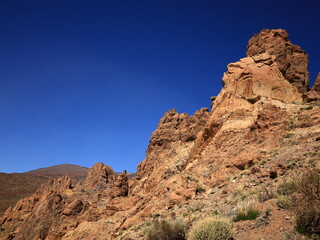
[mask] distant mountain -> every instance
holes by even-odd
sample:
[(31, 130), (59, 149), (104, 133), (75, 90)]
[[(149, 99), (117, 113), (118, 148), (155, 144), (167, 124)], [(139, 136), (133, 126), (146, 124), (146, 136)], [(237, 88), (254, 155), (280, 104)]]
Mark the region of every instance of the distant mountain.
[(43, 168), (38, 169), (26, 172), (23, 174), (28, 174), (36, 176), (49, 177), (58, 177), (66, 175), (70, 176), (71, 178), (80, 181), (78, 180), (83, 180), (86, 176), (88, 172), (88, 168), (76, 165), (68, 164), (60, 164), (62, 165), (57, 165), (49, 167)]
[[(84, 180), (87, 175), (89, 168), (71, 164), (60, 164), (62, 165), (57, 165), (49, 167), (36, 169), (37, 170), (33, 170), (26, 172), (23, 173), (25, 174), (29, 174), (37, 176), (48, 177), (58, 177), (66, 175), (70, 176), (72, 179), (80, 181)], [(127, 173), (129, 179), (135, 176), (135, 173)], [(118, 175), (122, 174), (120, 172), (116, 172), (117, 176)]]

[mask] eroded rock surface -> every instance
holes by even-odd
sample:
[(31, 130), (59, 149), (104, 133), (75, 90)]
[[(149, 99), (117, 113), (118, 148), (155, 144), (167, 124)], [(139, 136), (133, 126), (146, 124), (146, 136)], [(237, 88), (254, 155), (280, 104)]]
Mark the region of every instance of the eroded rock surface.
[(291, 83), (297, 88), (300, 93), (303, 93), (307, 91), (309, 86), (308, 58), (308, 55), (298, 46), (291, 43), (288, 38), (288, 34), (285, 30), (281, 29), (263, 29), (260, 33), (256, 34), (249, 40), (247, 48), (247, 56), (251, 57), (263, 53), (269, 53), (270, 55), (274, 55), (280, 71), (283, 75), (285, 79)]
[(152, 134), (146, 155), (146, 159), (138, 165), (137, 177), (141, 179), (141, 182), (144, 182), (143, 187), (148, 191), (152, 189), (162, 179), (167, 179), (173, 175), (177, 174), (183, 170), (184, 168), (191, 149), (198, 134), (202, 129), (204, 127), (209, 116), (208, 108), (202, 108), (194, 113), (194, 115), (190, 116), (185, 113), (180, 114), (174, 109), (167, 112), (161, 119), (156, 130)]
[(303, 95), (304, 100), (308, 102), (316, 101), (320, 101), (320, 73), (319, 73), (312, 88), (311, 89), (311, 90)]

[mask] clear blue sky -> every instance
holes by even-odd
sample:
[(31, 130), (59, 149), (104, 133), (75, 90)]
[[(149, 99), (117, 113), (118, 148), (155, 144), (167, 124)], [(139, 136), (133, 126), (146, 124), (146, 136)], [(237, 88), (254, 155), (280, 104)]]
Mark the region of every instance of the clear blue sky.
[(103, 1), (61, 0), (48, 1), (2, 0), (0, 6), (0, 172), (21, 172), (57, 164), (70, 163), (89, 167), (100, 161), (112, 166), (116, 171), (135, 171), (138, 163), (144, 159), (149, 139), (159, 120), (166, 111), (173, 108), (190, 114), (202, 107), (210, 107), (209, 97), (218, 94), (221, 88), (221, 78), (227, 64), (245, 56), (246, 45), (249, 38), (264, 28), (283, 28), (288, 31), (292, 42), (301, 46), (309, 54), (311, 78), (313, 82), (320, 68), (319, 48), (320, 36), (319, 1), (232, 1), (148, 0), (144, 1), (108, 0)]

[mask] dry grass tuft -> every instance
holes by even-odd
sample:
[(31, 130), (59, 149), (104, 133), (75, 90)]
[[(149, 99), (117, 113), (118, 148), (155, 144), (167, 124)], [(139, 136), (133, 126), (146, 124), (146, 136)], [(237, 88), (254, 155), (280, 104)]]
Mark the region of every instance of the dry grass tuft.
[(175, 219), (169, 220), (160, 219), (162, 220), (157, 219), (153, 221), (153, 224), (149, 227), (146, 228), (144, 232), (145, 234), (145, 239), (148, 240), (185, 240), (186, 238), (186, 228), (185, 224), (183, 220), (179, 218)]
[(226, 240), (231, 239), (232, 235), (232, 223), (229, 218), (218, 216), (214, 216), (216, 217), (210, 217), (199, 221), (194, 224), (191, 229), (188, 236), (188, 240)]

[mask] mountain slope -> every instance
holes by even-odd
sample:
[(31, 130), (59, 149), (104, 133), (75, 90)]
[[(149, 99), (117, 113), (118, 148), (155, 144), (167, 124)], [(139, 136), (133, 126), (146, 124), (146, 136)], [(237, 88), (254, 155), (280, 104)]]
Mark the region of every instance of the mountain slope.
[(5, 211), (8, 207), (13, 206), (21, 199), (29, 196), (35, 193), (39, 186), (49, 180), (45, 177), (41, 177), (24, 174), (15, 173), (13, 174), (0, 173), (0, 216), (2, 216)]
[(295, 222), (294, 216), (289, 210), (278, 208), (275, 198), (277, 187), (286, 176), (312, 169), (320, 169), (320, 104), (316, 101), (319, 91), (314, 86), (311, 99), (307, 90), (308, 77), (306, 52), (288, 40), (288, 34), (282, 29), (277, 30), (263, 30), (249, 41), (247, 57), (229, 65), (223, 77), (223, 88), (213, 103), (211, 113), (204, 107), (191, 116), (184, 113), (180, 114), (173, 110), (168, 111), (160, 121), (150, 140), (145, 160), (139, 164), (136, 177), (129, 180), (126, 171), (118, 176), (109, 166), (99, 163), (91, 168), (83, 184), (73, 185), (71, 179), (67, 177), (51, 180), (38, 189), (35, 194), (18, 202), (15, 207), (8, 209), (2, 219), (2, 229), (0, 236), (6, 239), (119, 239), (143, 239), (143, 228), (149, 225), (153, 218), (169, 218), (182, 217), (189, 227), (197, 220), (215, 214), (226, 215), (233, 219), (245, 204), (253, 204), (260, 214), (256, 220), (233, 223), (234, 238), (238, 240), (284, 239), (284, 232), (293, 230)]
[(68, 164), (60, 164), (62, 165), (57, 165), (49, 167), (43, 168), (38, 169), (26, 172), (24, 173), (27, 174), (38, 176), (51, 177), (60, 177), (65, 175), (69, 175), (72, 179), (73, 178), (77, 180), (80, 180), (85, 178), (87, 174), (89, 169), (88, 168), (76, 165)]
[(75, 165), (67, 164), (63, 164), (50, 167), (38, 169), (30, 171), (23, 173), (14, 173), (10, 174), (4, 173), (0, 173), (0, 217), (8, 207), (13, 206), (21, 199), (29, 196), (35, 193), (41, 184), (45, 183), (49, 178), (53, 177), (57, 178), (65, 175), (69, 175), (73, 179), (77, 181), (84, 180), (88, 172), (88, 168), (83, 167)]

